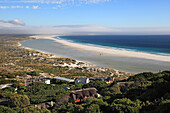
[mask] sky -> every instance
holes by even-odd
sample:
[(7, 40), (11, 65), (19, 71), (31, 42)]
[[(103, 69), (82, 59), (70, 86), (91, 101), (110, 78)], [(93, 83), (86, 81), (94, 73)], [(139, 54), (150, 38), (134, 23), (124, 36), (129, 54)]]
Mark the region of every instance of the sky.
[(10, 30), (12, 34), (13, 33), (22, 33), (27, 34), (25, 33), (41, 34), (39, 33), (53, 34), (57, 33), (64, 34), (76, 33), (99, 34), (170, 34), (170, 0), (0, 0), (0, 32), (1, 34), (5, 33), (9, 33)]

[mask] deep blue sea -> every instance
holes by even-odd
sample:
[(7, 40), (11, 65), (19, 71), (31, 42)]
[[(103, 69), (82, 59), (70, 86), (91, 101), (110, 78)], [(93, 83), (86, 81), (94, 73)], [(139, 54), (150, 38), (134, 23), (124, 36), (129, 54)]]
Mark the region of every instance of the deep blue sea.
[(170, 56), (170, 35), (102, 35), (98, 36), (94, 35), (86, 36), (60, 36), (55, 38), (60, 38), (66, 40), (77, 43), (86, 44), (88, 44), (98, 46), (113, 48), (126, 49), (134, 51), (146, 52), (156, 54), (158, 54)]

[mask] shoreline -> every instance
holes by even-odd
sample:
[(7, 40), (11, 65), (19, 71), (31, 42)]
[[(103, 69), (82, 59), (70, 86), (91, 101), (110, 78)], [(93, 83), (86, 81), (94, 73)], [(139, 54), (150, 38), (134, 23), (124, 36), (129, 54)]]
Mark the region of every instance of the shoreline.
[(53, 38), (54, 37), (57, 35), (44, 36), (39, 35), (37, 36), (30, 36), (30, 37), (38, 39), (49, 39), (62, 44), (75, 49), (82, 51), (92, 52), (92, 53), (101, 55), (106, 56), (116, 56), (125, 57), (138, 58), (152, 60), (159, 61), (170, 62), (170, 56), (166, 56), (153, 54), (149, 53), (141, 52), (132, 51), (116, 49), (112, 48), (104, 48), (95, 46), (87, 45), (76, 43), (71, 42), (64, 40)]
[[(54, 54), (44, 51), (40, 50), (36, 50), (36, 51), (41, 52), (41, 53), (55, 56), (57, 58), (65, 58), (63, 56)], [(28, 50), (35, 50), (35, 49), (27, 47), (22, 46), (22, 45), (19, 41), (17, 46)], [(21, 42), (22, 42), (22, 41), (21, 40)]]
[[(87, 66), (89, 68), (98, 70), (103, 71), (103, 70), (107, 71), (108, 70), (112, 70), (110, 75), (114, 74), (112, 75), (117, 74), (118, 76), (122, 76), (129, 75), (127, 76), (132, 76), (136, 73), (130, 72), (129, 72), (113, 68), (111, 68), (99, 66), (90, 62), (91, 61), (78, 60), (74, 58), (73, 59), (77, 61), (75, 62), (81, 63), (79, 62), (85, 63), (79, 66), (85, 65), (85, 67)], [(58, 58), (68, 58), (60, 55), (59, 55), (44, 51), (40, 50), (27, 47), (22, 46), (22, 45), (19, 41), (17, 45), (17, 46), (22, 48), (25, 49), (29, 50), (34, 51), (34, 50), (39, 52), (43, 54), (45, 54), (49, 56), (48, 58), (55, 58), (53, 57)], [(66, 66), (70, 67), (70, 65), (72, 69), (72, 65), (68, 64), (64, 64), (62, 65), (57, 65), (60, 66), (64, 67)], [(37, 37), (36, 39), (38, 39)], [(56, 66), (55, 64), (54, 66)], [(112, 72), (113, 71), (115, 72)]]
[[(40, 50), (27, 47), (22, 46), (22, 45), (19, 41), (17, 46), (20, 47), (21, 47), (28, 50), (34, 50), (44, 54), (55, 56), (57, 58), (67, 58), (61, 55), (59, 55), (52, 53)], [(100, 67), (88, 61), (83, 61), (75, 59), (77, 62), (82, 62), (93, 66), (94, 67)], [(117, 71), (124, 72), (116, 69), (112, 69)], [(33, 36), (29, 36), (34, 38), (36, 37)], [(40, 38), (35, 38), (38, 39)], [(53, 35), (52, 37), (54, 37)], [(56, 36), (56, 35), (55, 34), (55, 36)], [(42, 39), (42, 38), (41, 37), (41, 39)], [(44, 38), (43, 37), (43, 39), (44, 39)], [(45, 37), (45, 39), (46, 39), (46, 38)], [(21, 42), (22, 42), (22, 41), (21, 40)], [(130, 72), (129, 71), (129, 73), (130, 73)]]

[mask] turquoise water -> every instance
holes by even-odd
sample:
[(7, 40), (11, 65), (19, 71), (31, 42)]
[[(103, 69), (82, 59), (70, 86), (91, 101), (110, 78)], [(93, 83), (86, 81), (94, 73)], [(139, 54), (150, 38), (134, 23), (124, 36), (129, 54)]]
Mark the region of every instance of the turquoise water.
[(135, 51), (146, 52), (154, 54), (159, 54), (163, 55), (170, 56), (170, 35), (109, 35), (91, 36), (87, 35), (89, 36), (60, 36), (55, 38), (60, 38), (66, 40), (77, 43), (88, 44), (96, 46), (101, 46), (107, 48), (112, 48), (127, 49), (133, 51)]

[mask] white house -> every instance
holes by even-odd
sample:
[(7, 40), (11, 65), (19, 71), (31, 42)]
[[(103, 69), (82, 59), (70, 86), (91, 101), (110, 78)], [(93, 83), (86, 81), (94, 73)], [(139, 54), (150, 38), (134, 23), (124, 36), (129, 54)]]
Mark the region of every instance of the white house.
[(90, 82), (89, 78), (76, 78), (75, 80), (75, 84), (82, 83), (82, 84), (86, 84)]
[(45, 79), (41, 81), (44, 82), (42, 83), (50, 84), (50, 79)]

